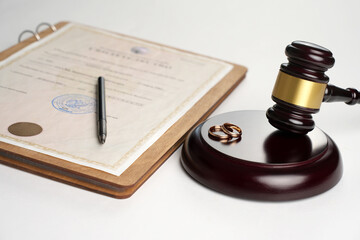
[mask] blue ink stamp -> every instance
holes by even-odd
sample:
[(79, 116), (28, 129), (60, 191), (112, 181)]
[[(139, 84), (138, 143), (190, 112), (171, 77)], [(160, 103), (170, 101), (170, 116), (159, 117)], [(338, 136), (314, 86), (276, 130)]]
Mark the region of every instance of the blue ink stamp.
[(77, 94), (65, 94), (67, 95), (62, 95), (57, 97), (52, 100), (52, 104), (54, 108), (62, 112), (73, 114), (81, 114), (94, 113), (96, 109), (96, 100), (93, 98), (89, 97), (85, 95)]

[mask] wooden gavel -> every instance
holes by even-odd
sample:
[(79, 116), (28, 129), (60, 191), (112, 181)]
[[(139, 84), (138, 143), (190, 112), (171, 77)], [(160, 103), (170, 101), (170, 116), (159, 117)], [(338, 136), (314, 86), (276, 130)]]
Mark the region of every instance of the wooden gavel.
[(329, 79), (325, 72), (334, 65), (335, 61), (331, 52), (327, 49), (318, 45), (301, 41), (295, 41), (286, 47), (285, 53), (290, 61), (282, 64), (272, 94), (272, 99), (276, 104), (267, 110), (266, 115), (271, 125), (272, 125), (280, 130), (297, 134), (305, 134), (314, 129), (315, 125), (311, 115), (319, 111), (322, 102), (344, 102), (350, 105), (360, 103), (360, 94), (358, 90), (352, 88), (342, 89), (332, 85), (328, 85)]

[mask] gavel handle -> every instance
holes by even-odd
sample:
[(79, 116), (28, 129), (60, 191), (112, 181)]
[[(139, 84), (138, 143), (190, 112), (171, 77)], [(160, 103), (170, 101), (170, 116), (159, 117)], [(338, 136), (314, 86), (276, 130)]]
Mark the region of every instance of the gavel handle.
[(344, 102), (349, 105), (354, 105), (360, 103), (360, 92), (357, 90), (353, 88), (342, 89), (333, 85), (327, 85), (324, 96), (323, 101), (324, 102)]

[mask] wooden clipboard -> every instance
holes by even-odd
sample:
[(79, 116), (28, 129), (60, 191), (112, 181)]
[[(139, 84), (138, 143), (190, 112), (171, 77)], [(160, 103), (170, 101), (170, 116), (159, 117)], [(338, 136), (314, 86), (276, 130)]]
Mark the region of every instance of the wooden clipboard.
[[(92, 168), (73, 163), (57, 158), (2, 142), (0, 142), (0, 162), (6, 165), (78, 187), (117, 198), (126, 198), (131, 196), (161, 165), (182, 143), (186, 135), (191, 129), (209, 116), (215, 109), (245, 77), (247, 69), (241, 65), (232, 64), (233, 68), (218, 84), (209, 91), (184, 115), (174, 124), (149, 148), (129, 167), (119, 176), (114, 175)], [(36, 37), (32, 37), (19, 43), (0, 53), (0, 61), (5, 59), (25, 47), (36, 41)], [(39, 34), (41, 38), (45, 37), (53, 32), (50, 27)], [(69, 22), (61, 22), (55, 25), (58, 30)]]

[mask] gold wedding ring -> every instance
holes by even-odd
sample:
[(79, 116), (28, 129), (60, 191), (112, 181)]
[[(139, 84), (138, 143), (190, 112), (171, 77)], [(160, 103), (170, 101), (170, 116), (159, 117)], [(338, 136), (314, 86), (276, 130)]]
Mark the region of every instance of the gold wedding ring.
[[(222, 125), (217, 125), (210, 127), (208, 131), (209, 137), (213, 139), (214, 140), (220, 141), (222, 142), (227, 141), (227, 142), (233, 139), (241, 140), (242, 131), (241, 128), (234, 124), (230, 123), (225, 123)], [(220, 132), (225, 133), (223, 134), (217, 134)]]
[(216, 132), (223, 132), (221, 127), (220, 125), (217, 125), (210, 127), (208, 131), (210, 137), (214, 139), (215, 140), (219, 141), (223, 140), (227, 140), (232, 137), (228, 137), (230, 136), (226, 134), (224, 135), (216, 134)]
[[(232, 137), (233, 138), (238, 138), (242, 135), (242, 131), (241, 128), (236, 125), (229, 123), (225, 123), (221, 126), (221, 130), (226, 134)], [(236, 132), (232, 131), (235, 130)]]

